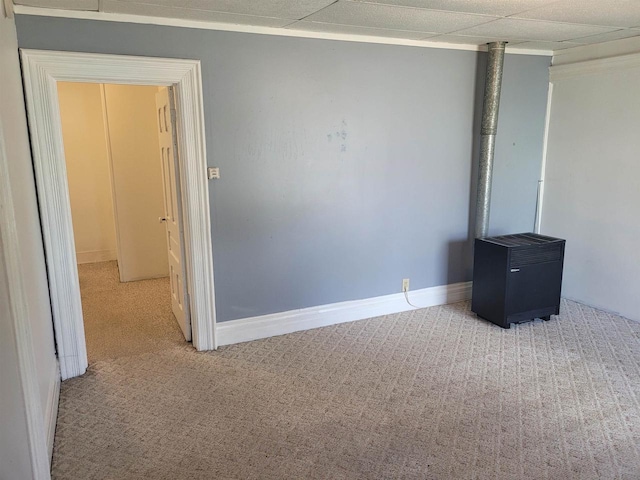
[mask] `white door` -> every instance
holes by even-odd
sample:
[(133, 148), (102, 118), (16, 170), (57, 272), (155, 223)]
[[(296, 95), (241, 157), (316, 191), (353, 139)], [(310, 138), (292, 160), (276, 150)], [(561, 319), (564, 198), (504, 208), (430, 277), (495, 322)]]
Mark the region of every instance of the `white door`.
[[(162, 169), (158, 157), (158, 144), (156, 102), (157, 86), (123, 85), (105, 84), (104, 89), (104, 119), (107, 129), (108, 153), (111, 171), (114, 211), (117, 241), (117, 257), (121, 283), (168, 276), (169, 270), (166, 248), (166, 234), (164, 225), (158, 223), (158, 217), (164, 216), (165, 211)], [(83, 161), (93, 158), (89, 154)], [(81, 121), (79, 114), (74, 121)], [(87, 185), (81, 187), (86, 190)]]
[(163, 176), (165, 216), (161, 219), (166, 227), (172, 311), (187, 341), (191, 341), (191, 329), (185, 270), (185, 262), (182, 249), (183, 241), (182, 213), (180, 188), (177, 164), (175, 125), (175, 112), (172, 91), (166, 87), (162, 87), (156, 95), (156, 101), (159, 136), (159, 143)]

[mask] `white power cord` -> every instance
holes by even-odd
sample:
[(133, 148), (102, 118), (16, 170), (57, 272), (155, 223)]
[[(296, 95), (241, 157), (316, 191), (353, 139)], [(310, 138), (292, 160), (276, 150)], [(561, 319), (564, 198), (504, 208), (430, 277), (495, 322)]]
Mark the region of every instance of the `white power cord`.
[(404, 289), (404, 295), (407, 303), (411, 306), (415, 308), (421, 308), (411, 303), (408, 296), (408, 290), (406, 289)]

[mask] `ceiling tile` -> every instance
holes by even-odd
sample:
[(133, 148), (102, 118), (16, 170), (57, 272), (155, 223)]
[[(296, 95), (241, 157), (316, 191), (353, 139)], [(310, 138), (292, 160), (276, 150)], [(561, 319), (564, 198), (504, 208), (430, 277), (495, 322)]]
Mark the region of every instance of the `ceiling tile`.
[(556, 3), (516, 15), (520, 18), (524, 18), (584, 24), (623, 27), (629, 27), (640, 26), (640, 1), (636, 0), (561, 0)]
[(305, 20), (327, 23), (368, 27), (439, 33), (444, 33), (484, 23), (495, 19), (496, 17), (459, 13), (455, 13), (366, 3), (342, 0), (306, 18)]
[(586, 36), (610, 32), (615, 29), (604, 27), (580, 25), (563, 23), (516, 19), (510, 18), (504, 18), (493, 22), (458, 31), (454, 33), (466, 35), (473, 35), (497, 37), (507, 39), (511, 38), (544, 41), (563, 41)]
[(233, 24), (263, 26), (270, 27), (282, 27), (293, 22), (289, 19), (281, 19), (275, 18), (207, 11), (183, 8), (174, 8), (162, 6), (120, 1), (116, 0), (101, 0), (101, 11), (111, 13), (117, 13), (160, 17), (210, 22), (216, 22)]
[(634, 29), (625, 29), (607, 33), (594, 35), (573, 39), (572, 42), (583, 44), (590, 44), (601, 43), (616, 40), (638, 36), (640, 36), (640, 30)]
[[(501, 41), (504, 39), (482, 36), (468, 36), (454, 35), (448, 34), (446, 35), (439, 35), (434, 37), (428, 38), (428, 41), (432, 41), (437, 42), (458, 44), (479, 45), (485, 45), (488, 43), (499, 41)], [(508, 43), (508, 47), (518, 42), (517, 41), (512, 43)]]
[(17, 5), (21, 5), (68, 10), (103, 11), (107, 12), (232, 24), (290, 28), (296, 30), (383, 37), (477, 45), (499, 40), (508, 41), (510, 47), (551, 50), (557, 50), (580, 44), (587, 45), (640, 36), (640, 0), (337, 0), (37, 0), (13, 0)]
[(424, 32), (407, 31), (384, 29), (346, 25), (330, 24), (306, 21), (298, 21), (288, 26), (287, 29), (320, 32), (324, 32), (340, 34), (348, 34), (398, 38), (414, 40), (420, 40), (431, 35)]
[(576, 43), (570, 42), (550, 42), (536, 41), (534, 42), (525, 42), (514, 45), (511, 47), (515, 50), (526, 49), (535, 50), (556, 51), (579, 46), (581, 45)]
[(97, 11), (99, 6), (99, 0), (14, 0), (13, 4), (20, 5), (25, 5), (33, 7), (54, 8), (59, 9), (93, 11)]
[(428, 9), (470, 13), (500, 16), (507, 16), (522, 12), (549, 4), (559, 0), (494, 0), (490, 1), (484, 0), (356, 0), (361, 2), (390, 5), (412, 7)]
[(218, 0), (118, 0), (124, 3), (140, 3), (177, 8), (181, 8), (256, 16), (293, 19), (301, 19), (335, 2), (334, 0)]

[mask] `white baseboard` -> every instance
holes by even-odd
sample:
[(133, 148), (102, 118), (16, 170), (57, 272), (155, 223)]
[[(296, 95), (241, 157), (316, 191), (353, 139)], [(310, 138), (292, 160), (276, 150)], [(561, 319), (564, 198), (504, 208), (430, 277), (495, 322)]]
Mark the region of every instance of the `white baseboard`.
[(103, 262), (107, 261), (116, 260), (117, 256), (116, 251), (108, 250), (100, 250), (98, 251), (94, 251), (76, 252), (77, 264), (82, 264)]
[[(400, 293), (360, 300), (343, 302), (260, 316), (240, 319), (217, 324), (216, 334), (219, 346), (238, 343), (331, 325), (402, 312), (415, 309), (407, 304), (404, 293)], [(411, 302), (421, 308), (463, 301), (471, 298), (471, 282), (460, 283), (438, 286), (409, 292)]]
[(52, 457), (57, 419), (58, 408), (60, 392), (61, 378), (58, 361), (56, 359), (55, 366), (55, 370), (48, 394), (44, 422), (44, 424), (47, 429), (47, 444), (50, 462)]

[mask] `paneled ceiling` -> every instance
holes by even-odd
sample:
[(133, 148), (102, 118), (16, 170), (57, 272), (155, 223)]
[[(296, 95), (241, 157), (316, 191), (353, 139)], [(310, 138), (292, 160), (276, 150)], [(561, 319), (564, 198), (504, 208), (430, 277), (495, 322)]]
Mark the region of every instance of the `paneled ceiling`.
[(511, 49), (555, 51), (582, 45), (601, 43), (640, 35), (640, 0), (197, 0), (14, 0), (15, 5), (61, 9), (140, 15), (198, 21), (281, 28), (290, 30), (371, 36), (470, 45), (479, 45), (498, 40), (508, 41)]

